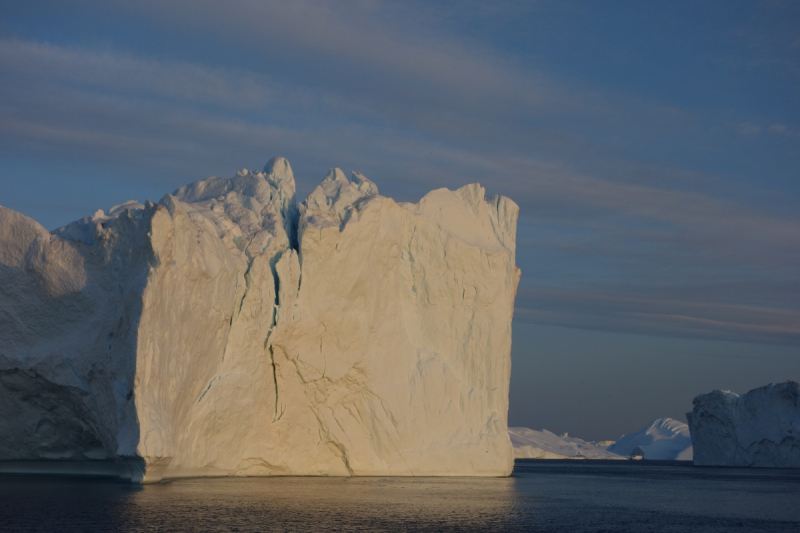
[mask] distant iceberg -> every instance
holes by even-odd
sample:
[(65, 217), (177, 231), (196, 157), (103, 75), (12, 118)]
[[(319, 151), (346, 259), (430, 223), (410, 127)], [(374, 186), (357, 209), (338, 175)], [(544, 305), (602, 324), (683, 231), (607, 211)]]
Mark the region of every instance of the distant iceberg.
[(741, 396), (729, 391), (716, 390), (710, 393), (697, 396), (694, 400), (694, 408), (687, 416), (695, 452), (695, 465), (708, 466), (739, 466), (800, 468), (800, 383), (793, 381), (773, 384), (754, 389)]
[(625, 435), (608, 448), (609, 451), (625, 457), (639, 457), (646, 460), (680, 460), (691, 461), (693, 457), (692, 443), (688, 425), (670, 418), (661, 418), (652, 422), (637, 432)]
[(537, 430), (521, 427), (510, 427), (508, 429), (513, 447), (515, 459), (625, 459), (625, 458), (604, 448), (578, 438), (568, 437), (565, 433), (562, 437), (546, 430)]

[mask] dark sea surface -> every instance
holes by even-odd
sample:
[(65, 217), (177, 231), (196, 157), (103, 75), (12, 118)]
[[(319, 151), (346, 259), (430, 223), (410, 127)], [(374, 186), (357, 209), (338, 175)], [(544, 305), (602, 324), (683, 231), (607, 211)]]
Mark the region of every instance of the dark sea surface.
[(511, 478), (245, 478), (186, 479), (139, 487), (101, 479), (51, 478), (20, 476), (0, 476), (0, 531), (83, 532), (118, 531), (164, 532), (205, 531), (540, 531), (565, 532), (598, 531), (665, 532), (800, 531), (800, 470), (709, 468), (693, 467), (689, 464), (624, 461), (552, 461), (518, 460)]

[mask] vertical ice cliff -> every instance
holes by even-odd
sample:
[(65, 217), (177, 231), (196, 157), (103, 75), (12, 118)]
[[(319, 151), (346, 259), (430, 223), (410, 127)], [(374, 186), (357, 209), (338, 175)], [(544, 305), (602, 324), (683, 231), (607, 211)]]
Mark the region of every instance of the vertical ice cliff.
[(486, 198), (480, 185), (431, 192), (416, 204), (400, 204), (378, 194), (377, 187), (362, 175), (333, 170), (301, 206), (297, 204), (293, 174), (287, 160), (275, 158), (258, 174), (244, 170), (232, 179), (211, 178), (183, 187), (155, 204), (126, 203), (50, 233), (30, 219), (0, 206), (0, 461), (42, 461), (107, 459), (135, 481), (203, 475), (508, 475), (514, 463), (506, 426), (510, 369), (511, 319), (519, 272), (515, 265), (516, 204), (504, 197)]
[(778, 384), (772, 384), (751, 390), (743, 396), (727, 391), (716, 390), (710, 393), (696, 396), (693, 411), (687, 414), (694, 452), (694, 464), (702, 466), (739, 466), (800, 468), (800, 383), (789, 381)]

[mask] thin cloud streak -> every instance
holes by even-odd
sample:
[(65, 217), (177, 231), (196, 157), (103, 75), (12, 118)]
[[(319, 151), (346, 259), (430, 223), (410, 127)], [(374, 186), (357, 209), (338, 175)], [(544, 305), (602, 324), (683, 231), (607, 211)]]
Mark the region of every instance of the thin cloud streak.
[(668, 299), (657, 297), (630, 296), (626, 294), (551, 288), (547, 289), (521, 290), (517, 300), (516, 320), (539, 324), (623, 331), (638, 331), (666, 335), (721, 339), (734, 339), (749, 342), (762, 342), (794, 345), (800, 343), (800, 312), (781, 309), (706, 301), (692, 301), (685, 299)]
[[(510, 98), (530, 104), (537, 99), (527, 90), (535, 80), (519, 72), (507, 59), (464, 41), (440, 36), (417, 22), (424, 19), (425, 5), (417, 4), (409, 15), (401, 4), (375, 1), (363, 2), (320, 3), (301, 0), (289, 3), (248, 1), (238, 3), (235, 9), (221, 9), (228, 3), (211, 0), (170, 2), (167, 6), (161, 2), (143, 1), (129, 4), (128, 8), (158, 25), (202, 31), (212, 28), (240, 43), (252, 52), (295, 60), (311, 60), (315, 63), (333, 63), (344, 68), (345, 75), (356, 70), (371, 77), (380, 76), (398, 82), (406, 80), (456, 91), (453, 96), (462, 97), (466, 94), (478, 97)], [(342, 80), (333, 69), (325, 69), (320, 73), (331, 74), (330, 83), (346, 81), (349, 88), (358, 90), (358, 80)]]
[(74, 48), (67, 48), (45, 43), (15, 40), (0, 40), (0, 60), (5, 78), (21, 80), (29, 87), (57, 82), (60, 87), (90, 88), (94, 91), (110, 90), (139, 96), (163, 98), (174, 100), (221, 104), (231, 108), (250, 109), (274, 102), (276, 91), (260, 76), (237, 69), (212, 69), (184, 62), (170, 62), (146, 60), (123, 54)]

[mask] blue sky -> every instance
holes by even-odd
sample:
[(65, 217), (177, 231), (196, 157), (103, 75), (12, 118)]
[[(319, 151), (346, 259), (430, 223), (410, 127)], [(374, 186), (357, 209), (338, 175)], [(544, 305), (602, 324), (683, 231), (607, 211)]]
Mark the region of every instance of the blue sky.
[(663, 415), (683, 419), (694, 395), (720, 387), (742, 392), (768, 382), (800, 378), (800, 34), (800, 4), (789, 1), (628, 2), (618, 1), (269, 2), (153, 1), (131, 2), (3, 2), (0, 13), (0, 203), (41, 221), (49, 229), (128, 199), (156, 199), (183, 184), (212, 175), (229, 177), (242, 167), (259, 168), (274, 154), (290, 158), (302, 197), (334, 166), (365, 173), (389, 196), (414, 202), (431, 189), (479, 181), (490, 194), (503, 193), (520, 204), (518, 264), (523, 272), (515, 315), (510, 423), (592, 438), (614, 438)]

